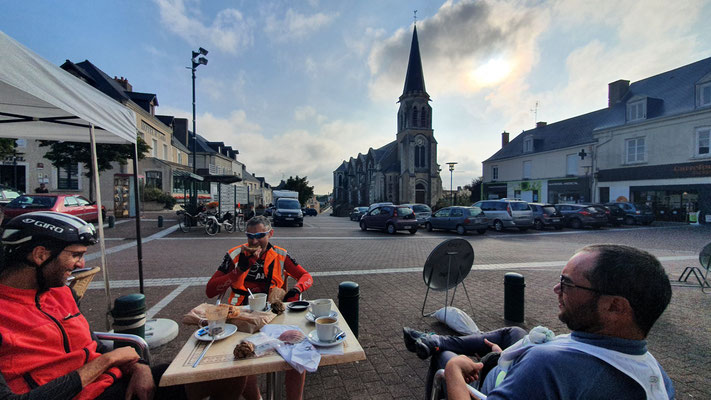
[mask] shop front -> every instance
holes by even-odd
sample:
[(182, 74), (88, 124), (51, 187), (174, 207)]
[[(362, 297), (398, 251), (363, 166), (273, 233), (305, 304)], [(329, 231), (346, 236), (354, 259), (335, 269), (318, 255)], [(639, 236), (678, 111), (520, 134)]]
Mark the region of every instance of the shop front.
[(665, 221), (673, 221), (682, 222), (689, 221), (689, 214), (700, 211), (699, 206), (700, 198), (711, 196), (711, 184), (707, 185), (674, 185), (652, 186), (634, 186), (630, 187), (630, 201), (634, 203), (644, 203), (651, 207), (654, 211), (656, 220)]
[(547, 181), (548, 202), (553, 204), (566, 203), (582, 203), (591, 202), (590, 177), (588, 176), (562, 179), (552, 179)]
[(507, 183), (495, 182), (493, 183), (484, 183), (482, 186), (483, 190), (483, 194), (482, 199), (499, 199), (507, 197)]

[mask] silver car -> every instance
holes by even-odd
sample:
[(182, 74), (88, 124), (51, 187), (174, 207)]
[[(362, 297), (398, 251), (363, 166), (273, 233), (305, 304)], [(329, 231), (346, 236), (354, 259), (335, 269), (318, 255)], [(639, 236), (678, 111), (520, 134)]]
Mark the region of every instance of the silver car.
[(430, 219), (432, 215), (432, 210), (428, 205), (424, 204), (405, 204), (403, 205), (412, 208), (415, 214), (419, 225), (424, 227)]
[(481, 208), (488, 219), (491, 227), (498, 231), (502, 231), (507, 228), (517, 228), (522, 231), (525, 231), (534, 225), (533, 213), (528, 203), (520, 200), (498, 199), (500, 200), (485, 200), (477, 202), (472, 206)]

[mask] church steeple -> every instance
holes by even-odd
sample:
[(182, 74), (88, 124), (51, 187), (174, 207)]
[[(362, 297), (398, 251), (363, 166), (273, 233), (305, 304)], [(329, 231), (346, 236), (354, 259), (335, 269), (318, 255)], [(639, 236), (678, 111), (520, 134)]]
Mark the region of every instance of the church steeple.
[(428, 97), (425, 88), (424, 74), (423, 74), (416, 25), (414, 28), (407, 71), (406, 76), (403, 93), (400, 97), (400, 99), (408, 95), (421, 95), (423, 94)]

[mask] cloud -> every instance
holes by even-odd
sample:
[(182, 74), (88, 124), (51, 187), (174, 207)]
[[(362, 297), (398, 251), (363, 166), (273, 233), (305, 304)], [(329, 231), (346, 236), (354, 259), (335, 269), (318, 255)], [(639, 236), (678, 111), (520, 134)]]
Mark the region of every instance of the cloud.
[(167, 30), (179, 36), (192, 45), (197, 46), (208, 42), (210, 47), (215, 47), (227, 53), (235, 54), (251, 46), (253, 42), (252, 31), (254, 24), (251, 20), (244, 18), (241, 12), (235, 9), (224, 9), (218, 12), (211, 24), (204, 24), (200, 18), (201, 14), (196, 2), (192, 7), (188, 7), (189, 0), (154, 0), (159, 9), (161, 22)]
[[(418, 22), (417, 27), (420, 50), (428, 92), (434, 96), (445, 96), (450, 94), (467, 95), (475, 94), (483, 88), (524, 75), (530, 70), (530, 64), (536, 61), (535, 41), (546, 25), (547, 16), (519, 3), (474, 1), (469, 0), (456, 3), (446, 2), (433, 17)], [(402, 89), (406, 68), (411, 42), (412, 28), (397, 30), (390, 38), (375, 44), (371, 50), (368, 61), (372, 77), (370, 84), (371, 96), (377, 98), (388, 97)]]
[(279, 42), (287, 42), (296, 39), (302, 39), (316, 32), (329, 25), (338, 17), (338, 13), (329, 14), (319, 13), (308, 15), (301, 14), (291, 8), (287, 10), (283, 19), (279, 19), (271, 14), (266, 17), (264, 32), (273, 40)]
[(310, 106), (300, 106), (295, 108), (294, 113), (294, 119), (297, 121), (314, 121), (319, 125), (324, 123), (327, 119), (325, 115), (318, 114), (315, 108)]

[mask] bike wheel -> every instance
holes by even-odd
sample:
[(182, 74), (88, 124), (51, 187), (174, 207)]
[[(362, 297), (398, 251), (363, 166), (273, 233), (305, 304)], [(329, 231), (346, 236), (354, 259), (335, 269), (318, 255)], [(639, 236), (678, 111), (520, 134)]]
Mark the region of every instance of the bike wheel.
[(216, 220), (212, 219), (209, 219), (205, 227), (205, 230), (208, 235), (213, 236), (219, 231), (219, 224)]
[(189, 232), (190, 228), (190, 223), (189, 216), (185, 213), (182, 213), (178, 214), (178, 220), (179, 226), (181, 230), (182, 231), (186, 233)]
[(246, 227), (245, 225), (246, 225), (244, 217), (240, 215), (241, 216), (237, 216), (235, 222), (235, 230), (244, 231), (245, 231)]
[(236, 229), (235, 220), (227, 220), (223, 222), (224, 228), (226, 232), (231, 233), (235, 232)]

